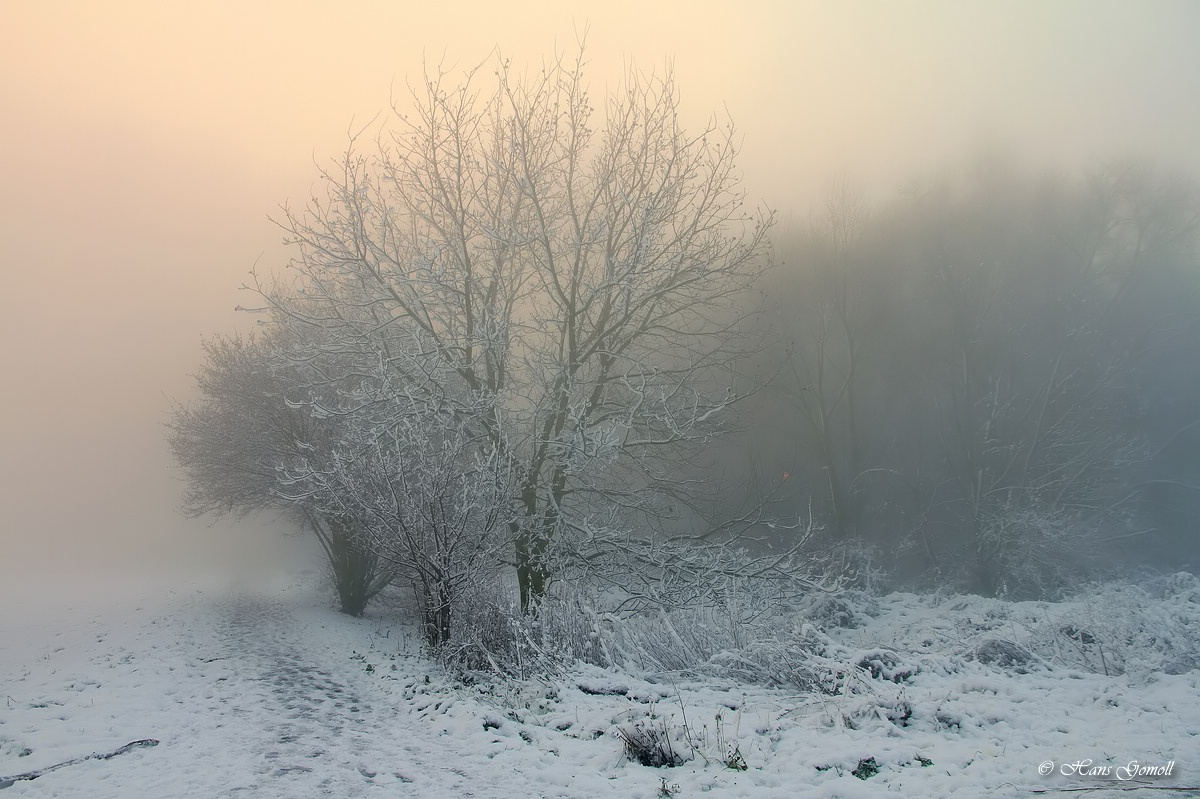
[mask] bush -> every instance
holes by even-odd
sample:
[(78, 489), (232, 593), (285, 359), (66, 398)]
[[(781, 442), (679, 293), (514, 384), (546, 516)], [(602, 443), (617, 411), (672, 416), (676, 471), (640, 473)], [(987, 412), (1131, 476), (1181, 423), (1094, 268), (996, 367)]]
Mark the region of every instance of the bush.
[(805, 610), (805, 614), (809, 621), (823, 629), (833, 628), (848, 629), (855, 629), (864, 625), (870, 616), (878, 614), (877, 602), (866, 592), (851, 589), (837, 594), (820, 594), (814, 597)]
[(970, 654), (973, 659), (983, 664), (995, 666), (1002, 669), (1010, 669), (1019, 674), (1027, 673), (1029, 664), (1035, 658), (1028, 650), (1018, 644), (1003, 639), (989, 638), (981, 641), (974, 646)]
[(1176, 674), (1200, 669), (1200, 582), (1195, 575), (1180, 573), (1148, 582), (1144, 586), (1127, 583), (1117, 583), (1096, 587), (1060, 605), (1053, 617), (1029, 625), (1030, 637), (1027, 645), (1039, 656), (1049, 661), (1096, 673), (1112, 674), (1157, 672)]
[(482, 671), (520, 679), (562, 671), (568, 665), (579, 662), (603, 666), (613, 665), (614, 659), (603, 651), (601, 614), (590, 609), (582, 598), (568, 595), (563, 590), (552, 590), (549, 596), (539, 603), (533, 613), (522, 613), (515, 587), (506, 586), (499, 580), (470, 588), (456, 603), (454, 627), (448, 641), (434, 651), (451, 670), (471, 672)]
[(976, 552), (968, 564), (975, 585), (989, 595), (1012, 599), (1056, 599), (1077, 590), (1089, 580), (1095, 579), (1104, 569), (1097, 533), (1077, 519), (1061, 511), (1042, 509), (1007, 510), (987, 515), (982, 520)]

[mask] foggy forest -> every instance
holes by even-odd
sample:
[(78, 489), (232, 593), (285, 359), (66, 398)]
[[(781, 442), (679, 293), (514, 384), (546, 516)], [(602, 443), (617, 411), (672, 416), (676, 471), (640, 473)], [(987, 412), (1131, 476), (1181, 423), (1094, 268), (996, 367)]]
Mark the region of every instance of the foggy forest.
[[(524, 54), (487, 43), (466, 58), (410, 57), (369, 111), (327, 118), (298, 181), (262, 180), (273, 195), (231, 269), (187, 266), (189, 257), (229, 260), (234, 235), (147, 214), (132, 224), (153, 247), (142, 253), (107, 215), (135, 207), (79, 194), (66, 216), (88, 207), (119, 236), (112, 260), (153, 266), (77, 280), (67, 294), (18, 274), (12, 319), (63, 317), (80, 370), (22, 371), (44, 392), (14, 393), (8, 412), (0, 676), (0, 788), (18, 796), (697, 796), (812, 797), (1200, 794), (1194, 739), (1200, 732), (1200, 358), (1200, 193), (1195, 156), (1197, 64), (1177, 74), (1182, 107), (1158, 118), (1159, 140), (1130, 123), (1128, 138), (1046, 136), (1040, 145), (977, 127), (914, 158), (832, 149), (809, 164), (736, 112), (755, 80), (708, 108), (694, 104), (685, 51), (649, 62), (612, 57), (604, 15)], [(864, 3), (844, 19), (813, 3), (809, 25), (890, 44), (912, 20)], [(109, 259), (105, 233), (13, 236), (12, 265), (41, 246)], [(134, 365), (169, 352), (149, 445), (127, 420), (149, 418)], [(61, 364), (59, 334), (26, 322), (15, 357)], [(123, 165), (136, 149), (116, 153), (102, 183), (168, 202)], [(250, 199), (195, 184), (188, 201), (241, 217)], [(1095, 11), (1101, 39), (1152, 12), (1114, 2)], [(1056, 31), (1084, 24), (1084, 5), (1011, 17)], [(1194, 9), (1172, 6), (1180, 42), (1200, 34)], [(929, 3), (926, 18), (951, 28), (965, 13)], [(754, 10), (751, 43), (785, 12)], [(232, 297), (226, 318), (190, 307)], [(189, 295), (185, 272), (222, 286)], [(1029, 29), (1015, 24), (994, 41), (1017, 42)], [(788, 130), (823, 129), (811, 114)], [(851, 138), (831, 112), (824, 129)], [(1146, 81), (1139, 99), (1173, 84)]]

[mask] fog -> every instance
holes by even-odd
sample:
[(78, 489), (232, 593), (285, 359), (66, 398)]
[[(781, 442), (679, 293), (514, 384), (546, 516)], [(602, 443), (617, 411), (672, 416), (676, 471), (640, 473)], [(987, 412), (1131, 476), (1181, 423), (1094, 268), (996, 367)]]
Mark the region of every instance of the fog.
[(376, 116), (430, 62), (458, 70), (482, 62), (497, 45), (519, 65), (534, 65), (557, 49), (570, 51), (585, 28), (594, 95), (617, 83), (629, 63), (651, 70), (674, 64), (686, 119), (700, 125), (714, 112), (728, 114), (740, 130), (745, 187), (749, 196), (787, 215), (803, 216), (839, 175), (852, 174), (875, 196), (886, 196), (908, 177), (935, 170), (983, 145), (1000, 145), (1036, 163), (1072, 170), (1111, 155), (1144, 155), (1166, 165), (1200, 172), (1200, 8), (1190, 3), (801, 3), (771, 3), (492, 3), (403, 4), (254, 3), (6, 3), (0, 11), (0, 96), (5, 118), (1, 140), (0, 375), (0, 571), (267, 563), (285, 546), (257, 522), (214, 526), (178, 514), (182, 479), (170, 460), (162, 429), (173, 399), (187, 400), (203, 337), (253, 324), (234, 310), (250, 268), (279, 269), (288, 257), (268, 216), (283, 202), (304, 203), (320, 163), (344, 150), (347, 130)]

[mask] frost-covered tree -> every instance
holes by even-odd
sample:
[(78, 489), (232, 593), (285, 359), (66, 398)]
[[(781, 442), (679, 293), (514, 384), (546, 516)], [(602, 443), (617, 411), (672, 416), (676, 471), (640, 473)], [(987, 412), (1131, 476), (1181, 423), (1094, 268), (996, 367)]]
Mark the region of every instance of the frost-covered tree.
[(168, 425), (171, 450), (188, 478), (183, 510), (190, 515), (243, 515), (267, 509), (283, 510), (316, 536), (321, 544), (342, 612), (360, 617), (369, 601), (391, 582), (392, 573), (364, 537), (364, 519), (350, 514), (331, 515), (312, 502), (299, 502), (281, 492), (283, 468), (299, 462), (309, 463), (313, 453), (328, 452), (335, 441), (346, 432), (337, 417), (321, 417), (286, 396), (298, 379), (297, 368), (274, 357), (279, 343), (267, 337), (214, 337), (204, 342), (205, 358), (196, 377), (199, 398), (191, 404), (177, 406)]
[(434, 648), (450, 641), (454, 621), (467, 593), (494, 580), (511, 558), (511, 539), (507, 533), (512, 514), (512, 482), (507, 462), (485, 441), (475, 441), (460, 416), (427, 412), (409, 405), (387, 404), (363, 410), (346, 420), (343, 434), (322, 453), (295, 459), (280, 472), (280, 496), (330, 520), (342, 520), (358, 526), (358, 542), (386, 565), (387, 572), (412, 585), (427, 643)]
[(281, 224), (296, 255), (284, 280), (257, 285), (290, 345), (286, 357), (307, 370), (310, 409), (362, 418), (367, 408), (422, 409), (440, 419), (453, 419), (477, 458), (503, 465), (513, 512), (503, 518), (524, 608), (539, 601), (560, 564), (585, 562), (597, 530), (627, 532), (642, 518), (682, 517), (699, 486), (681, 464), (726, 424), (734, 402), (754, 387), (739, 373), (744, 341), (737, 335), (741, 297), (766, 264), (769, 217), (746, 210), (739, 184), (733, 128), (712, 124), (693, 134), (681, 125), (674, 79), (630, 72), (622, 88), (594, 108), (580, 61), (556, 61), (522, 77), (500, 60), (491, 76), (471, 71), (457, 87), (436, 71), (413, 90), (413, 112), (397, 112), (369, 154), (354, 142), (336, 167), (321, 172), (326, 190), (301, 210), (286, 209)]

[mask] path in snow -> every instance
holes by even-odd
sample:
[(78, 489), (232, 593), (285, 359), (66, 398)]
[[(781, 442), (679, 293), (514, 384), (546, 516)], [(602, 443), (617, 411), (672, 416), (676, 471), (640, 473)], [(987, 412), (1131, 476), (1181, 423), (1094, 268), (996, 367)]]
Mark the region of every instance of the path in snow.
[[(313, 784), (325, 793), (335, 789), (342, 795), (357, 795), (379, 775), (379, 766), (366, 764), (376, 743), (393, 736), (385, 734), (379, 710), (326, 670), (309, 661), (301, 647), (295, 618), (286, 604), (258, 597), (238, 597), (224, 612), (224, 632), (232, 661), (245, 670), (245, 679), (223, 685), (222, 709), (234, 714), (249, 714), (268, 720), (251, 747), (261, 759), (246, 790), (259, 796), (268, 785), (278, 790), (288, 783), (294, 791)], [(396, 771), (396, 779), (409, 780)]]
[(5, 706), (0, 708), (0, 776), (21, 774), (148, 737), (161, 740), (157, 747), (105, 761), (86, 761), (7, 788), (2, 799), (22, 797), (243, 796), (301, 799), (305, 797), (447, 796), (495, 795), (493, 777), (478, 774), (478, 753), (459, 752), (458, 741), (395, 703), (376, 675), (367, 674), (349, 650), (371, 638), (371, 622), (331, 616), (325, 608), (255, 593), (214, 594), (156, 599), (112, 613), (97, 605), (35, 642), (26, 635), (24, 665), (1, 675)]
[(279, 599), (244, 594), (229, 601), (219, 614), (219, 639), (225, 655), (210, 656), (209, 663), (223, 663), (236, 676), (218, 681), (217, 706), (210, 709), (217, 717), (228, 716), (238, 725), (252, 719), (252, 738), (243, 744), (252, 757), (251, 769), (230, 792), (256, 796), (360, 796), (395, 795), (402, 784), (404, 794), (468, 796), (486, 780), (461, 770), (461, 759), (450, 760), (451, 742), (429, 740), (436, 732), (393, 704), (372, 678), (356, 679), (363, 669), (347, 667), (349, 652), (327, 649), (338, 642), (319, 634), (325, 625), (300, 621), (291, 605)]

